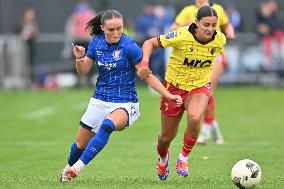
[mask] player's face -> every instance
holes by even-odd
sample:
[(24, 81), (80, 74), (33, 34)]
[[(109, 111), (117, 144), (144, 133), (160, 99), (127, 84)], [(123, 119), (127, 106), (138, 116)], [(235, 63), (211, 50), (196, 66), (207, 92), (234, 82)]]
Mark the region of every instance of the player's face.
[(211, 39), (213, 35), (216, 30), (218, 18), (215, 16), (209, 16), (207, 17), (203, 17), (201, 20), (197, 21), (196, 20), (197, 30), (197, 35), (201, 41), (205, 42), (211, 40)]
[(104, 32), (107, 42), (111, 44), (114, 43), (118, 43), (122, 35), (123, 31), (123, 20), (120, 18), (115, 18), (107, 20), (106, 20), (102, 26), (101, 24), (101, 27)]

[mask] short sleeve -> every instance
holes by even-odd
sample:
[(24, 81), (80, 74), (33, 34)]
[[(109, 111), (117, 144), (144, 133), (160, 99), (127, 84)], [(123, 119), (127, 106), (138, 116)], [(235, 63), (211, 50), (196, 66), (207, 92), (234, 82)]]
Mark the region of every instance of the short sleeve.
[(128, 57), (131, 63), (136, 64), (140, 63), (142, 59), (142, 49), (134, 42), (129, 42), (131, 43), (127, 44), (126, 50), (128, 55)]
[(158, 41), (161, 47), (168, 48), (168, 47), (172, 47), (176, 45), (179, 39), (179, 37), (177, 35), (177, 31), (175, 30), (163, 35), (161, 35), (158, 37)]
[(96, 55), (95, 57), (96, 53), (96, 52), (94, 48), (95, 46), (94, 47), (95, 43), (94, 40), (91, 40), (91, 41), (88, 46), (88, 50), (86, 54), (86, 56), (95, 61), (96, 59)]

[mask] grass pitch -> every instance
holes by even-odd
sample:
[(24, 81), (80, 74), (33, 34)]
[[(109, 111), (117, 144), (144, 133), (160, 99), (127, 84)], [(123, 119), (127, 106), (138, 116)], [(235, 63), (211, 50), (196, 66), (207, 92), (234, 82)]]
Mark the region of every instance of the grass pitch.
[(197, 145), (194, 149), (189, 160), (191, 175), (187, 178), (178, 177), (175, 171), (175, 163), (182, 144), (183, 129), (186, 123), (185, 115), (181, 123), (178, 136), (171, 145), (170, 168), (170, 175), (167, 181), (160, 181), (156, 174), (156, 142), (160, 127), (159, 96), (153, 95), (145, 88), (141, 87), (138, 91), (139, 95), (141, 116), (139, 120), (131, 127), (121, 132), (116, 132), (112, 134), (109, 144), (103, 150), (82, 172), (74, 182), (63, 184), (58, 181), (58, 176), (61, 170), (65, 166), (71, 144), (74, 142), (79, 120), (84, 112), (93, 91), (91, 89), (65, 90), (55, 92), (39, 91), (22, 91), (0, 92), (0, 188), (101, 188), (183, 188), (203, 189), (207, 188), (226, 189), (235, 188), (230, 178), (230, 173), (234, 163), (241, 159), (251, 159), (257, 162), (262, 170), (262, 183), (256, 188), (271, 189), (284, 188), (284, 173), (284, 126), (283, 122), (284, 110), (284, 90), (263, 88), (218, 88), (216, 92), (217, 111), (218, 119), (226, 144), (222, 146), (216, 146), (212, 141), (204, 146)]

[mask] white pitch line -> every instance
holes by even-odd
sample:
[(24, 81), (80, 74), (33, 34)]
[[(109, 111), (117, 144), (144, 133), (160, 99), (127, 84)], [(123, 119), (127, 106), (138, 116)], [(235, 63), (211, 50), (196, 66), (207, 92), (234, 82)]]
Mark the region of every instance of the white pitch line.
[(40, 118), (45, 117), (54, 113), (55, 112), (54, 108), (48, 107), (40, 109), (39, 110), (27, 113), (22, 115), (23, 118), (28, 119), (36, 119)]

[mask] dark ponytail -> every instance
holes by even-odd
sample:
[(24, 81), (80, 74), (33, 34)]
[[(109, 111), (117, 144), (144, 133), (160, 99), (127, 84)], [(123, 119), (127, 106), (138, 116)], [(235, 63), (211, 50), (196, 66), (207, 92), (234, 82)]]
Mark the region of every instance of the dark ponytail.
[(96, 16), (87, 23), (86, 30), (88, 30), (89, 31), (91, 36), (96, 35), (98, 35), (104, 32), (101, 29), (101, 21), (102, 15), (106, 12), (104, 11), (99, 13)]
[(89, 30), (91, 36), (98, 35), (104, 32), (102, 30), (101, 28), (101, 25), (107, 20), (115, 18), (119, 18), (123, 19), (123, 17), (119, 11), (115, 10), (107, 10), (99, 13), (92, 19), (87, 23), (86, 30)]

